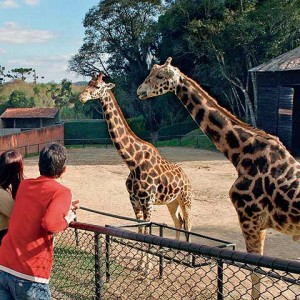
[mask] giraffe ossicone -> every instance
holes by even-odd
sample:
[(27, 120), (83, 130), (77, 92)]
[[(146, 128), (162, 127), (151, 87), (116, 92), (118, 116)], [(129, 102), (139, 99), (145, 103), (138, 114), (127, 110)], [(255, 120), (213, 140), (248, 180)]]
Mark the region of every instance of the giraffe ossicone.
[[(215, 99), (211, 96), (196, 82), (184, 74), (176, 67), (171, 65), (171, 57), (162, 65), (155, 65), (150, 71), (149, 75), (139, 87), (137, 93), (141, 100), (161, 95), (170, 92), (175, 94), (186, 108), (199, 127), (236, 168), (237, 177), (229, 192), (231, 200), (237, 212), (241, 229), (244, 236), (247, 251), (252, 253), (263, 254), (266, 233), (266, 229), (272, 228), (285, 234), (291, 235), (295, 241), (300, 237), (300, 165), (283, 145), (278, 138), (243, 122), (219, 105)], [(257, 275), (253, 275), (252, 299), (259, 299), (259, 280)]]

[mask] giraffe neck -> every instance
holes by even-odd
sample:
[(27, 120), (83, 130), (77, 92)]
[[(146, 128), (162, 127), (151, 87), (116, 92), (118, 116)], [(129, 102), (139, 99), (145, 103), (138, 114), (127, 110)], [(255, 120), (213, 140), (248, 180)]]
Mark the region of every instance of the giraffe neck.
[(156, 153), (157, 151), (151, 144), (144, 141), (137, 137), (130, 128), (112, 92), (108, 90), (108, 94), (104, 99), (100, 99), (100, 103), (101, 103), (107, 124), (109, 133), (113, 144), (117, 151), (128, 167), (130, 169), (134, 169), (139, 163), (142, 157), (142, 152), (149, 150), (151, 154), (152, 152)]
[(273, 146), (278, 145), (278, 140), (277, 138), (267, 134), (261, 130), (254, 128), (239, 120), (228, 111), (222, 107), (205, 91), (194, 81), (181, 73), (180, 75), (179, 82), (175, 88), (174, 92), (189, 112), (194, 120), (215, 145), (228, 159), (236, 168), (241, 159), (250, 153), (253, 155), (255, 151), (259, 151), (269, 143), (273, 144)]

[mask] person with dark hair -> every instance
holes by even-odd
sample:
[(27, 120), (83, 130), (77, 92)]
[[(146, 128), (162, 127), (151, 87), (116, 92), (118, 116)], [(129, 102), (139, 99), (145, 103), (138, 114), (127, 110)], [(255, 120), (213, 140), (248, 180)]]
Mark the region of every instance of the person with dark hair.
[(66, 170), (66, 163), (67, 155), (65, 147), (58, 143), (50, 143), (40, 150), (38, 167), (39, 165), (40, 176), (34, 179), (24, 179), (20, 184), (15, 201), (15, 204), (9, 221), (8, 232), (3, 239), (0, 249), (0, 299), (5, 300), (9, 299), (22, 300), (36, 299), (43, 300), (51, 299), (51, 295), (49, 287), (49, 282), (53, 259), (53, 250), (54, 234), (64, 230), (68, 227), (69, 223), (74, 220), (75, 216), (74, 212), (78, 207), (78, 201), (72, 201), (72, 195), (70, 189), (59, 183), (57, 179), (61, 178)]
[(24, 179), (23, 168), (23, 159), (22, 154), (15, 150), (9, 150), (4, 152), (0, 156), (0, 244), (1, 246), (2, 239), (7, 232), (8, 225), (8, 221), (12, 211), (14, 205), (14, 201), (20, 182)]

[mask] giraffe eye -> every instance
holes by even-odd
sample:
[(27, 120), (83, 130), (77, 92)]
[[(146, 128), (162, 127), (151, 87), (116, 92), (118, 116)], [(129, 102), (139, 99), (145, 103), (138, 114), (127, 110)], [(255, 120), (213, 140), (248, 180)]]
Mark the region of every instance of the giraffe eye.
[(164, 77), (161, 75), (160, 75), (155, 76), (159, 79), (163, 79)]

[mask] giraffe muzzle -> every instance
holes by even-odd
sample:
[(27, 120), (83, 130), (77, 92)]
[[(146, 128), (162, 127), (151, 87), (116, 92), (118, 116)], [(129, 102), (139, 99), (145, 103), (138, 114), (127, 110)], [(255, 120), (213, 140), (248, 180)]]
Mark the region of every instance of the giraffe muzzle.
[(146, 91), (142, 91), (138, 90), (141, 88), (138, 88), (137, 93), (137, 94), (139, 98), (139, 99), (143, 100), (147, 98), (147, 92)]

